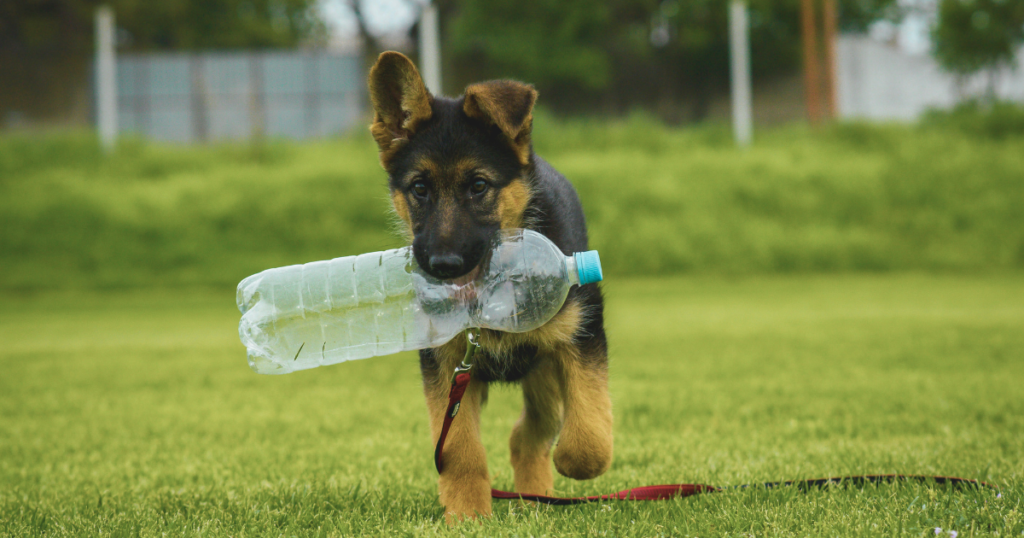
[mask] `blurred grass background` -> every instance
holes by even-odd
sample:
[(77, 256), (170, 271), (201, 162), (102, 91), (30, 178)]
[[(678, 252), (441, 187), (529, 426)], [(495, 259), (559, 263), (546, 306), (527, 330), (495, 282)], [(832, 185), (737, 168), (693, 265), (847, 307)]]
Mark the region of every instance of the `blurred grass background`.
[[(1024, 113), (1019, 106), (1003, 105), (982, 109), (969, 105), (952, 112), (932, 114), (916, 125), (843, 124), (817, 129), (795, 126), (760, 132), (757, 145), (745, 151), (735, 148), (725, 127), (670, 129), (641, 113), (624, 120), (556, 120), (541, 113), (535, 124), (535, 149), (577, 185), (587, 214), (592, 246), (605, 253), (606, 271), (613, 276), (695, 273), (741, 274), (790, 272), (903, 271), (982, 272), (1024, 270)], [(357, 133), (348, 138), (303, 144), (276, 141), (248, 144), (178, 147), (127, 140), (112, 157), (104, 156), (93, 135), (0, 136), (0, 288), (14, 290), (195, 285), (231, 286), (245, 276), (265, 268), (395, 247), (403, 244), (388, 213), (386, 178), (369, 135)]]

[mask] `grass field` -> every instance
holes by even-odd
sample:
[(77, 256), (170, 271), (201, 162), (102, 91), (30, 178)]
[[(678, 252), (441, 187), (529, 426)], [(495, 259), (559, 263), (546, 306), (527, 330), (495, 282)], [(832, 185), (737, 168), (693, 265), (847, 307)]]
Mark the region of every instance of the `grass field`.
[[(1002, 494), (909, 484), (804, 493), (791, 489), (733, 491), (662, 503), (619, 503), (548, 509), (496, 501), (493, 519), (448, 530), (437, 501), (429, 435), (414, 356), (407, 354), (339, 365), (276, 378), (249, 372), (238, 339), (232, 289), (3, 294), (0, 306), (0, 536), (696, 536), (727, 535), (820, 536), (935, 535), (934, 527), (971, 535), (1021, 536), (1024, 526), (1024, 276), (875, 276), (613, 279), (607, 283), (617, 458), (608, 474), (590, 483), (556, 480), (562, 494), (590, 494), (655, 483), (698, 482), (720, 485), (857, 473), (949, 474), (986, 480), (1002, 487)], [(512, 485), (506, 440), (521, 401), (514, 389), (494, 390), (485, 413), (484, 439), (496, 487)]]

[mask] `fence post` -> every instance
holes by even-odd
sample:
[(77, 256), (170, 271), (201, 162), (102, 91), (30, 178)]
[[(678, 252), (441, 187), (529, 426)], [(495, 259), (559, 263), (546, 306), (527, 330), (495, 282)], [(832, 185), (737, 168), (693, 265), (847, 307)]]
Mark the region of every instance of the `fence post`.
[(265, 138), (266, 126), (266, 108), (264, 96), (264, 84), (263, 67), (264, 55), (261, 53), (249, 52), (249, 99), (250, 139), (260, 142)]
[(190, 102), (191, 108), (193, 137), (201, 143), (206, 143), (208, 139), (208, 132), (207, 87), (204, 72), (204, 58), (202, 53), (193, 53), (189, 58), (189, 64), (191, 96)]
[(803, 45), (805, 99), (808, 118), (812, 124), (818, 124), (821, 119), (821, 108), (819, 62), (818, 58), (815, 17), (814, 0), (801, 0), (801, 29)]
[(440, 57), (440, 49), (438, 31), (438, 17), (437, 8), (432, 2), (423, 7), (420, 20), (419, 35), (420, 66), (423, 74), (424, 82), (428, 91), (435, 95), (441, 95), (442, 91)]
[(108, 152), (112, 150), (116, 141), (118, 124), (117, 111), (118, 102), (117, 95), (116, 63), (115, 48), (115, 23), (113, 10), (108, 5), (102, 5), (95, 10), (95, 34), (96, 98), (97, 128), (100, 141), (104, 150)]
[(837, 93), (836, 43), (837, 37), (837, 24), (838, 18), (836, 0), (824, 0), (823, 7), (823, 37), (825, 48), (825, 92), (826, 114), (829, 120), (836, 120), (838, 116)]
[(320, 104), (320, 94), (319, 73), (317, 59), (318, 57), (312, 53), (307, 53), (302, 56), (304, 63), (304, 76), (305, 96), (304, 101), (306, 130), (305, 137), (309, 138), (317, 136), (321, 134), (320, 122), (321, 115)]
[(732, 114), (734, 136), (738, 146), (748, 146), (752, 139), (752, 97), (750, 68), (749, 31), (746, 0), (732, 0), (730, 7), (730, 43)]

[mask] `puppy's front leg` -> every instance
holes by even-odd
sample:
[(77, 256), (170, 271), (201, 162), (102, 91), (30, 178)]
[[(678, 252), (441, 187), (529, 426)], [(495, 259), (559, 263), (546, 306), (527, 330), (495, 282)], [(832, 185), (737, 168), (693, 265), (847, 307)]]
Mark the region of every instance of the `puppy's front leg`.
[(515, 492), (527, 494), (553, 495), (553, 479), (550, 450), (552, 443), (562, 424), (562, 406), (560, 385), (558, 380), (559, 370), (552, 359), (544, 358), (522, 381), (524, 403), (521, 415), (513, 429), (510, 441), (511, 460), (514, 471)]
[(603, 474), (611, 465), (613, 449), (612, 414), (608, 390), (607, 357), (602, 351), (599, 356), (584, 356), (577, 348), (567, 346), (557, 353), (564, 406), (565, 420), (554, 455), (554, 465), (561, 475), (580, 480), (591, 479)]
[[(451, 424), (442, 454), (442, 470), (439, 480), (440, 502), (446, 507), (446, 518), (450, 522), (491, 514), (491, 493), (485, 451), (480, 438), (480, 409), (486, 394), (487, 384), (472, 379), (462, 399), (458, 414)], [(424, 376), (424, 387), (431, 424), (432, 438), (435, 445), (440, 435), (447, 408), (451, 377), (456, 363), (448, 356), (462, 356), (462, 351), (453, 352), (446, 348), (455, 346), (449, 345), (444, 348), (421, 351), (421, 366)]]

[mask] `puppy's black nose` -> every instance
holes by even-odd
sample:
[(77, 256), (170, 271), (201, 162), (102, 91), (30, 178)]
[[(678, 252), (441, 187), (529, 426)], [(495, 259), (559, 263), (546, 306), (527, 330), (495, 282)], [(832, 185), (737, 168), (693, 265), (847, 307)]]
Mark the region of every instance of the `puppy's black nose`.
[(441, 279), (448, 279), (460, 276), (464, 273), (463, 266), (463, 258), (456, 254), (447, 254), (443, 255), (434, 255), (429, 258), (429, 262), (431, 273)]

